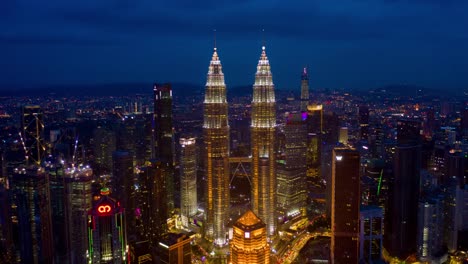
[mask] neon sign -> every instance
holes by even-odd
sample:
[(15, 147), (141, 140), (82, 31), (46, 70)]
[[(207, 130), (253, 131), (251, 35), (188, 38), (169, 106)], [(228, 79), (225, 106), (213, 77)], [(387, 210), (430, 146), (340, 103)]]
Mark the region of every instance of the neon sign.
[(110, 213), (112, 208), (111, 207), (110, 205), (101, 205), (99, 206), (98, 206), (97, 210), (99, 214), (108, 214)]

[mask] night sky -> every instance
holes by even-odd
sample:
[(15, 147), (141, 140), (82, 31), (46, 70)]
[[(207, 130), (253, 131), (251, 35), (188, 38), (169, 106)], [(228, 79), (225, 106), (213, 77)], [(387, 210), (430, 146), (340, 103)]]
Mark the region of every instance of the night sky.
[(0, 88), (75, 84), (96, 84), (130, 82), (183, 82), (204, 85), (207, 69), (213, 48), (213, 29), (217, 30), (217, 45), (228, 87), (252, 84), (262, 44), (262, 29), (265, 29), (266, 50), (272, 66), (273, 78), (277, 89), (299, 89), (301, 68), (305, 65), (309, 65), (311, 87), (357, 89), (375, 88), (390, 84), (409, 84), (441, 89), (468, 89), (468, 0), (266, 0), (201, 0), (164, 1), (152, 0), (79, 0), (75, 1), (55, 0), (0, 0)]

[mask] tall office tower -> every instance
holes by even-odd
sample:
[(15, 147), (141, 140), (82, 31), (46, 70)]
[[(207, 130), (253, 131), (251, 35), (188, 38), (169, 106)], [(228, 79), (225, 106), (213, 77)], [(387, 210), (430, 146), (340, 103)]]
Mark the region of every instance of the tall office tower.
[(12, 218), (15, 244), (18, 254), (17, 258), (22, 263), (53, 263), (54, 250), (53, 243), (53, 234), (51, 218), (50, 192), (49, 187), (48, 177), (43, 168), (32, 167), (26, 168), (16, 168), (11, 178), (10, 187), (11, 185)]
[(284, 130), (285, 143), (284, 146), (284, 159), (278, 159), (277, 168), (278, 179), (277, 180), (277, 205), (278, 217), (280, 217), (285, 221), (291, 218), (302, 214), (305, 215), (305, 209), (307, 198), (307, 187), (304, 183), (306, 179), (306, 153), (307, 147), (306, 143), (307, 137), (306, 122), (301, 113), (291, 113), (288, 118)]
[(116, 134), (112, 131), (103, 127), (97, 127), (93, 132), (92, 146), (94, 154), (95, 160), (95, 165), (98, 171), (105, 173), (111, 172), (112, 168), (112, 154), (117, 148), (117, 143)]
[(206, 215), (205, 238), (212, 241), (218, 245), (222, 245), (226, 243), (226, 232), (225, 225), (228, 218), (228, 214), (230, 201), (229, 190), (229, 179), (230, 175), (229, 166), (229, 140), (228, 107), (226, 97), (226, 88), (221, 63), (218, 56), (216, 48), (214, 48), (214, 52), (209, 66), (205, 91), (204, 110), (204, 123), (203, 127), (204, 137), (204, 160), (207, 183), (206, 184)]
[(339, 143), (346, 145), (348, 144), (348, 128), (346, 127), (341, 127), (339, 131), (339, 140), (338, 138)]
[(358, 116), (360, 128), (360, 139), (363, 140), (367, 141), (369, 136), (369, 110), (368, 106), (362, 105), (358, 107)]
[(20, 131), (26, 152), (27, 159), (36, 165), (40, 164), (45, 154), (46, 146), (44, 140), (44, 134), (43, 112), (40, 106), (36, 105), (32, 106), (22, 106), (21, 127)]
[(230, 255), (232, 264), (270, 264), (270, 248), (267, 239), (267, 235), (266, 224), (250, 210), (249, 210), (241, 216), (233, 225), (233, 239), (230, 245)]
[(431, 263), (436, 255), (442, 253), (444, 240), (443, 221), (444, 216), (443, 211), (443, 196), (435, 196), (433, 197), (426, 197), (419, 202), (418, 213), (417, 242), (417, 254), (420, 261), (427, 261)]
[(87, 214), (92, 205), (92, 193), (91, 187), (93, 179), (93, 170), (88, 166), (81, 166), (67, 167), (64, 172), (65, 176), (65, 190), (66, 195), (65, 200), (66, 204), (67, 228), (67, 245), (69, 249), (69, 263), (73, 264), (86, 263), (86, 253), (88, 249), (87, 228)]
[(191, 217), (197, 214), (197, 165), (196, 138), (181, 138), (179, 142), (181, 146), (180, 167), (181, 178), (180, 183), (181, 181), (181, 214), (186, 217)]
[(173, 128), (172, 99), (172, 89), (170, 84), (165, 84), (161, 85), (155, 84), (153, 88), (154, 92), (154, 117), (155, 127), (154, 131), (155, 153), (155, 158), (158, 158), (162, 162), (163, 168), (162, 172), (166, 180), (166, 191), (168, 207), (168, 214), (174, 209), (174, 203), (176, 179), (174, 167), (175, 165), (175, 146)]
[(276, 106), (274, 88), (270, 66), (265, 50), (265, 46), (263, 46), (261, 55), (258, 64), (253, 87), (252, 114), (251, 136), (252, 152), (252, 209), (265, 223), (267, 227), (267, 233), (269, 237), (275, 234), (276, 230), (276, 173), (275, 140), (276, 118)]
[(134, 228), (136, 224), (135, 214), (136, 204), (135, 184), (134, 167), (134, 163), (133, 154), (128, 151), (116, 151), (112, 153), (112, 196), (120, 202), (121, 202), (123, 208), (125, 208), (125, 213), (126, 221), (128, 225), (127, 232), (130, 237), (135, 234)]
[(307, 166), (307, 177), (317, 178), (321, 176), (321, 155), (323, 124), (323, 109), (322, 105), (309, 105), (307, 108), (307, 130), (308, 134), (307, 139), (307, 158), (306, 162)]
[(331, 218), (332, 233), (331, 240), (331, 263), (358, 263), (359, 257), (359, 232), (360, 228), (359, 224), (360, 214), (360, 157), (359, 152), (353, 149), (345, 148), (334, 148), (332, 158), (332, 178), (331, 189), (332, 193)]
[(418, 121), (406, 120), (399, 120), (397, 126), (397, 145), (395, 149), (395, 154), (393, 162), (393, 182), (390, 183), (388, 205), (388, 215), (386, 212), (386, 223), (384, 244), (390, 255), (401, 259), (405, 259), (410, 255), (416, 253), (417, 249), (417, 211), (419, 199), (420, 187), (421, 154), (420, 137), (420, 124)]
[(44, 163), (45, 172), (49, 179), (51, 214), (51, 219), (54, 235), (54, 261), (58, 263), (66, 262), (68, 259), (69, 246), (67, 242), (67, 214), (66, 210), (68, 205), (66, 201), (65, 177), (63, 165), (58, 162), (46, 160)]
[(307, 67), (304, 67), (303, 70), (301, 77), (301, 106), (300, 111), (303, 112), (307, 112), (307, 109), (309, 101), (309, 77), (307, 71)]
[(361, 206), (360, 211), (360, 224), (359, 247), (359, 263), (367, 263), (371, 264), (376, 263), (381, 263), (382, 256), (383, 242), (383, 209), (377, 206)]
[(192, 263), (192, 259), (191, 244), (192, 239), (185, 234), (168, 233), (158, 244), (159, 257), (159, 263), (166, 264), (179, 264)]
[(126, 238), (126, 228), (124, 212), (124, 208), (120, 206), (120, 202), (108, 196), (110, 192), (106, 187), (101, 190), (101, 198), (97, 201), (88, 214), (88, 233), (89, 247), (88, 252), (89, 256), (88, 263), (112, 263), (117, 264), (126, 263), (128, 250)]
[(138, 219), (138, 233), (141, 239), (146, 239), (150, 241), (151, 246), (156, 247), (158, 242), (167, 232), (167, 223), (168, 215), (167, 211), (166, 188), (165, 179), (162, 169), (163, 166), (161, 162), (156, 160), (150, 160), (146, 166), (139, 169), (140, 195), (140, 199), (139, 203), (140, 207), (135, 209), (135, 212)]

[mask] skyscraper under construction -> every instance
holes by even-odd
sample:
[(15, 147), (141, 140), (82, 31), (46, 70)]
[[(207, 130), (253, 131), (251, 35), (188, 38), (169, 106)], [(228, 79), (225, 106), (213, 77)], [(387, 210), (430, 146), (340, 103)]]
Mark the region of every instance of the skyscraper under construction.
[(252, 114), (251, 134), (252, 140), (252, 208), (254, 213), (266, 224), (268, 236), (274, 235), (276, 228), (276, 219), (275, 215), (276, 197), (275, 147), (276, 108), (274, 86), (269, 61), (266, 55), (265, 47), (263, 45), (261, 55), (258, 64), (253, 87)]
[(215, 47), (208, 71), (205, 93), (204, 108), (204, 123), (203, 127), (204, 135), (204, 157), (206, 177), (207, 181), (206, 186), (206, 215), (205, 238), (212, 241), (217, 245), (222, 245), (226, 243), (226, 233), (225, 224), (228, 217), (229, 201), (229, 136), (228, 113), (228, 106), (226, 98), (226, 87), (220, 61)]

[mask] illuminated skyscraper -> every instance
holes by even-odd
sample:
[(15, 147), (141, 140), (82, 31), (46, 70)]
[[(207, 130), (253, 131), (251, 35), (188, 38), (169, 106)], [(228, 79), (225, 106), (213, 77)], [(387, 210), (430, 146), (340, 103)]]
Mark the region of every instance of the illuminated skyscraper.
[(209, 240), (213, 240), (215, 244), (220, 245), (225, 244), (226, 240), (226, 233), (225, 224), (228, 216), (229, 204), (229, 143), (228, 108), (226, 97), (226, 86), (224, 80), (221, 63), (218, 56), (216, 48), (214, 48), (214, 52), (209, 66), (205, 91), (204, 110), (204, 123), (203, 127), (204, 135), (204, 161), (207, 181), (206, 188), (206, 206), (205, 210), (206, 214), (205, 238)]
[(300, 111), (303, 112), (307, 112), (307, 108), (309, 101), (309, 78), (306, 67), (304, 67), (303, 70), (301, 77), (301, 107)]
[(307, 177), (317, 178), (321, 176), (321, 155), (323, 124), (323, 105), (309, 105), (307, 108), (307, 153), (306, 157), (307, 173)]
[(20, 131), (25, 149), (27, 158), (33, 163), (40, 164), (44, 156), (46, 148), (44, 141), (44, 134), (43, 112), (40, 106), (36, 105), (32, 106), (22, 106), (21, 127)]
[(158, 257), (160, 262), (156, 263), (167, 264), (180, 264), (191, 263), (192, 259), (191, 244), (192, 239), (185, 234), (168, 233), (158, 244), (158, 252), (160, 252)]
[(305, 209), (307, 197), (307, 187), (304, 183), (306, 179), (306, 153), (307, 147), (306, 142), (307, 136), (306, 123), (305, 121), (306, 113), (291, 113), (288, 117), (283, 133), (285, 138), (283, 158), (278, 158), (277, 167), (277, 198), (278, 206), (277, 204), (278, 217), (280, 217), (285, 221), (305, 213)]
[(146, 166), (140, 168), (139, 172), (140, 192), (140, 207), (136, 209), (135, 213), (139, 221), (140, 225), (139, 232), (140, 236), (150, 241), (151, 246), (155, 247), (158, 242), (167, 232), (167, 223), (168, 215), (167, 210), (166, 189), (165, 178), (162, 170), (163, 164), (156, 160), (150, 160)]
[(167, 180), (166, 181), (168, 212), (172, 211), (174, 207), (175, 177), (174, 169), (175, 161), (175, 146), (173, 129), (172, 100), (172, 89), (170, 84), (165, 84), (161, 85), (155, 84), (154, 87), (154, 133), (155, 153), (154, 157), (160, 160), (163, 166), (163, 173)]
[(181, 176), (181, 215), (188, 217), (194, 216), (197, 212), (197, 175), (196, 142), (195, 138), (180, 138), (181, 152), (180, 168)]
[(10, 184), (11, 188), (12, 215), (11, 217), (13, 225), (14, 236), (13, 240), (15, 244), (18, 254), (17, 258), (22, 263), (53, 263), (54, 249), (53, 242), (54, 240), (52, 228), (50, 194), (48, 176), (43, 168), (34, 167), (24, 168), (16, 168), (11, 178)]
[(89, 250), (88, 249), (89, 258), (88, 263), (100, 263), (98, 264), (109, 263), (117, 264), (126, 263), (128, 250), (126, 240), (126, 229), (124, 211), (119, 202), (109, 197), (109, 189), (105, 188), (101, 190), (101, 197), (88, 213), (88, 228)]
[(267, 235), (266, 226), (260, 218), (255, 215), (252, 211), (249, 210), (241, 216), (233, 226), (233, 239), (230, 245), (231, 264), (270, 264), (270, 250), (269, 245), (267, 242)]
[(92, 206), (91, 201), (92, 197), (91, 186), (93, 178), (93, 170), (88, 166), (78, 166), (65, 169), (66, 199), (67, 204), (66, 208), (67, 212), (67, 232), (70, 263), (77, 264), (86, 262), (86, 252), (88, 248), (87, 225), (87, 215)]
[(331, 225), (332, 229), (331, 244), (331, 264), (352, 263), (358, 263), (359, 257), (359, 238), (360, 228), (359, 224), (360, 214), (360, 159), (359, 152), (353, 149), (345, 148), (336, 148), (333, 150), (332, 163), (332, 192)]
[(274, 235), (276, 230), (276, 172), (275, 167), (276, 163), (275, 154), (276, 105), (275, 99), (274, 86), (269, 61), (266, 54), (264, 45), (258, 64), (253, 87), (252, 114), (251, 136), (252, 154), (252, 210), (266, 223), (268, 236)]

